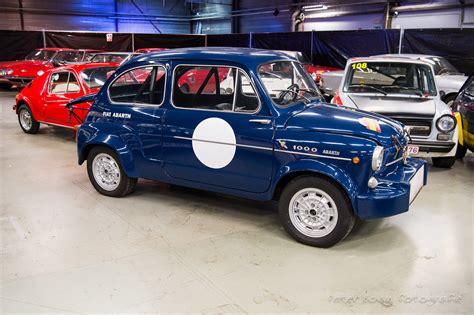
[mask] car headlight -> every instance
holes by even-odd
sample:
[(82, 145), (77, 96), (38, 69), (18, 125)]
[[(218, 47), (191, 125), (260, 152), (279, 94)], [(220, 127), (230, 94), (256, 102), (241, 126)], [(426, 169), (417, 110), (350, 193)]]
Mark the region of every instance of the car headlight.
[(6, 74), (6, 70), (4, 69), (0, 69), (0, 76), (5, 76)]
[(37, 72), (37, 76), (40, 76), (44, 74), (44, 71), (42, 70), (40, 70)]
[(378, 171), (382, 167), (384, 154), (384, 148), (381, 146), (376, 146), (373, 153), (372, 160), (372, 170), (374, 171)]
[(455, 129), (456, 123), (456, 122), (453, 116), (449, 115), (443, 115), (445, 116), (441, 116), (436, 122), (436, 126), (438, 130), (444, 133), (446, 133), (450, 132)]
[(13, 73), (13, 69), (8, 69), (6, 73), (8, 74), (6, 75), (9, 75)]

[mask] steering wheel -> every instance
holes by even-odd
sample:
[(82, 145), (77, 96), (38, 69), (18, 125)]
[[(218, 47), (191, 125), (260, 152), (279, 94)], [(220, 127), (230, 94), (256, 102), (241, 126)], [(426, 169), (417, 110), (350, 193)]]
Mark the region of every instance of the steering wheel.
[[(300, 89), (298, 84), (292, 84), (286, 89), (280, 92), (280, 93), (277, 99), (277, 103), (280, 104), (287, 104), (295, 100), (297, 97)], [(291, 96), (288, 95), (292, 94), (291, 95)]]

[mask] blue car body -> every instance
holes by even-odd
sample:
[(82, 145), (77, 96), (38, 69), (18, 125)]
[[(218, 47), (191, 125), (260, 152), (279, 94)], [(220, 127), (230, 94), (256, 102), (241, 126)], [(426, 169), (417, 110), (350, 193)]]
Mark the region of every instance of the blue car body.
[[(301, 102), (287, 108), (276, 106), (266, 91), (257, 70), (260, 65), (274, 60), (292, 60), (286, 55), (278, 52), (250, 49), (222, 48), (194, 48), (172, 50), (144, 55), (133, 59), (122, 65), (104, 85), (96, 97), (87, 117), (78, 131), (77, 140), (79, 165), (85, 161), (92, 147), (99, 145), (108, 147), (117, 153), (124, 171), (129, 177), (150, 179), (262, 201), (275, 198), (283, 186), (298, 174), (311, 173), (327, 177), (341, 188), (350, 200), (354, 213), (362, 219), (380, 218), (408, 211), (410, 202), (410, 181), (418, 170), (423, 168), (423, 184), (426, 184), (427, 171), (426, 162), (406, 156), (407, 137), (400, 123), (379, 115), (335, 106), (316, 101), (308, 103)], [(176, 66), (183, 65), (227, 65), (241, 69), (248, 75), (261, 102), (256, 113), (240, 113), (224, 111), (189, 110), (173, 106), (171, 97), (174, 71)], [(162, 65), (166, 71), (166, 81), (162, 105), (116, 104), (111, 101), (107, 91), (112, 81), (126, 71), (139, 67)], [(235, 153), (230, 163), (220, 168), (212, 168), (202, 163), (195, 155), (193, 133), (199, 124), (207, 119), (218, 119), (230, 125), (235, 134)], [(376, 145), (384, 148), (383, 166), (375, 172), (372, 168), (372, 156)], [(371, 177), (377, 178), (378, 186), (370, 189), (367, 183)], [(364, 123), (364, 119), (377, 124), (376, 130)]]

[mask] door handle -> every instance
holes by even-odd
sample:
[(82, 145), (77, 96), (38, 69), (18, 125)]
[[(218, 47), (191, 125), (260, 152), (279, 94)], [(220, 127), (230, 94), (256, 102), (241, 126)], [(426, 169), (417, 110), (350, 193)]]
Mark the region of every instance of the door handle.
[(272, 121), (269, 119), (250, 119), (249, 122), (251, 123), (266, 124), (271, 124)]

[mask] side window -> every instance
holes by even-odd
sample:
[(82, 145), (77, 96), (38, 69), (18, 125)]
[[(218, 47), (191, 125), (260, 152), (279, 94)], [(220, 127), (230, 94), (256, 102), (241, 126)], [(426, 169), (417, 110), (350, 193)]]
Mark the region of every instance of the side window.
[(132, 103), (155, 104), (159, 104), (163, 101), (165, 85), (166, 75), (164, 67), (158, 66), (160, 67), (144, 67), (131, 70), (124, 73), (117, 78), (109, 88), (109, 95), (111, 100), (116, 103)]
[(468, 87), (466, 88), (464, 93), (469, 96), (472, 97), (474, 97), (474, 78), (470, 83)]
[(80, 88), (79, 84), (75, 75), (70, 72), (58, 72), (52, 74), (50, 80), (49, 88), (49, 92), (54, 94), (75, 93), (80, 92)]
[(172, 99), (174, 107), (222, 111), (253, 112), (258, 108), (259, 103), (258, 98), (248, 78), (244, 72), (233, 67), (193, 66), (177, 66), (174, 72), (173, 92)]
[(78, 81), (76, 77), (73, 73), (69, 73), (69, 77), (67, 89), (67, 93), (75, 93), (80, 92), (80, 87)]

